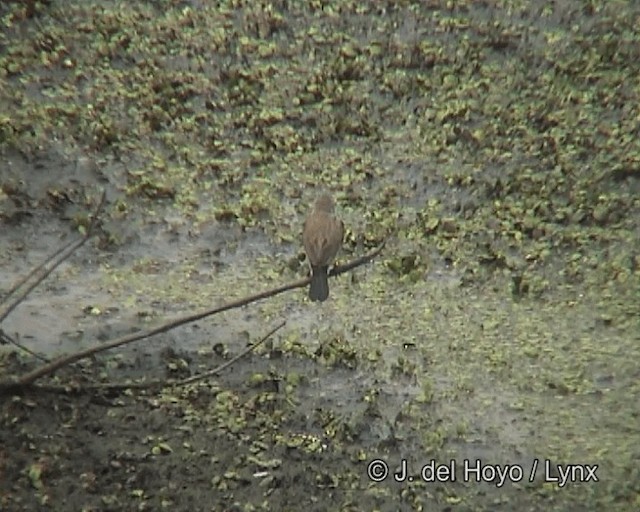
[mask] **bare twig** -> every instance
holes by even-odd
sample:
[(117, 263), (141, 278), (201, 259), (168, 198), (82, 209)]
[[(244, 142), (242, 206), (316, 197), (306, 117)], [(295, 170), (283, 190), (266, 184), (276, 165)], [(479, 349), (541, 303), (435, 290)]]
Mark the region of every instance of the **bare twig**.
[(25, 278), (21, 280), (11, 288), (7, 295), (3, 298), (2, 303), (6, 302), (10, 296), (14, 294), (32, 278), (35, 278), (34, 282), (26, 287), (23, 291), (19, 293), (0, 315), (0, 323), (26, 298), (28, 294), (53, 272), (59, 265), (67, 259), (79, 248), (87, 242), (92, 235), (94, 228), (105, 204), (106, 192), (103, 190), (100, 201), (93, 215), (92, 220), (84, 236), (77, 240), (64, 246), (31, 271)]
[(82, 392), (95, 391), (108, 391), (141, 390), (175, 386), (175, 387), (187, 385), (219, 374), (224, 370), (255, 350), (286, 324), (286, 321), (282, 321), (258, 341), (251, 345), (228, 361), (209, 371), (180, 380), (162, 379), (145, 382), (115, 383), (99, 383), (84, 385), (73, 386), (67, 385), (35, 385), (34, 388), (43, 391), (58, 393)]
[[(371, 252), (352, 261), (342, 265), (333, 267), (331, 271), (327, 274), (330, 276), (337, 276), (369, 262), (373, 260), (383, 249), (386, 243), (385, 239), (376, 249)], [(310, 278), (308, 281), (310, 282)]]
[[(34, 268), (21, 279), (16, 282), (4, 295), (0, 304), (4, 303), (21, 287), (30, 279), (39, 272), (47, 265), (53, 261), (62, 253), (78, 242), (78, 240), (73, 240), (64, 245), (52, 254), (39, 265)], [(7, 316), (3, 314), (2, 319)]]
[[(37, 379), (54, 372), (62, 367), (101, 352), (150, 337), (170, 330), (179, 326), (199, 320), (206, 317), (232, 309), (241, 307), (250, 303), (282, 293), (289, 290), (306, 286), (311, 282), (311, 276), (297, 281), (241, 299), (198, 313), (178, 318), (165, 323), (145, 332), (127, 335), (105, 343), (88, 348), (78, 352), (60, 357), (18, 378), (0, 381), (0, 391), (32, 385)], [(347, 264), (332, 269), (329, 275), (334, 276), (338, 275), (370, 261), (381, 252), (385, 242), (369, 254), (361, 257)]]
[(0, 328), (0, 344), (11, 344), (43, 362), (48, 363), (50, 360), (45, 357), (38, 354), (11, 337), (5, 331)]
[(283, 321), (270, 331), (260, 340), (246, 349), (242, 352), (216, 368), (202, 374), (196, 375), (190, 377), (174, 383), (173, 384), (177, 386), (182, 386), (217, 375), (225, 369), (230, 366), (250, 352), (254, 350), (263, 343), (285, 325), (287, 321)]

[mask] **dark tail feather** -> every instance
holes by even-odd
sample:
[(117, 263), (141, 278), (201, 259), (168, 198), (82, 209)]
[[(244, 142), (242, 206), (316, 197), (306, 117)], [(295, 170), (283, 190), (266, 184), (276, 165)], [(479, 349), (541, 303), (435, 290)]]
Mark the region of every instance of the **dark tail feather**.
[(312, 278), (309, 290), (309, 298), (313, 301), (324, 301), (328, 298), (329, 292), (327, 272), (329, 267), (325, 266), (314, 266), (312, 269)]

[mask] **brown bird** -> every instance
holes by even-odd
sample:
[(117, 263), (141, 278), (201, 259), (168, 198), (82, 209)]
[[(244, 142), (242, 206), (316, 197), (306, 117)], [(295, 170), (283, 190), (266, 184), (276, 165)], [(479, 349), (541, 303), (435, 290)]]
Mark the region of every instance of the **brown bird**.
[(309, 298), (313, 301), (324, 301), (328, 298), (329, 292), (327, 272), (343, 241), (344, 229), (343, 222), (334, 216), (334, 203), (332, 198), (329, 194), (325, 193), (318, 197), (311, 212), (304, 223), (303, 236), (303, 243), (312, 271), (312, 278), (309, 290)]

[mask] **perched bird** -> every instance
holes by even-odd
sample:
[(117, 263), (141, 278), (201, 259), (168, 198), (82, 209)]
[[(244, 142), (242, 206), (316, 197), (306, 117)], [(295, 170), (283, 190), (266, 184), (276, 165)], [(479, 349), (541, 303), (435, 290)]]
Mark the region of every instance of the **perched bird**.
[(328, 297), (329, 293), (327, 271), (342, 244), (344, 232), (343, 222), (334, 216), (334, 201), (329, 194), (323, 192), (316, 200), (312, 211), (305, 221), (303, 231), (303, 243), (312, 271), (312, 278), (309, 290), (309, 298), (313, 301), (325, 301)]

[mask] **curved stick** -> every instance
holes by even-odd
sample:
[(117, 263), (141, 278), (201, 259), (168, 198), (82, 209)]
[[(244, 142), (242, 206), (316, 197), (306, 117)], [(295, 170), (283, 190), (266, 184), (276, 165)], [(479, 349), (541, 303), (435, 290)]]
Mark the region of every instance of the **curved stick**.
[[(0, 382), (0, 392), (29, 386), (38, 379), (74, 362), (97, 353), (163, 333), (179, 326), (199, 320), (206, 317), (232, 309), (241, 307), (250, 303), (282, 293), (289, 290), (310, 285), (311, 276), (279, 287), (256, 294), (198, 313), (181, 317), (162, 324), (146, 332), (131, 334), (68, 355), (62, 356), (18, 378), (11, 378)], [(370, 253), (344, 265), (335, 267), (329, 272), (329, 276), (336, 276), (353, 269), (370, 261), (381, 252), (385, 244), (384, 241), (380, 246)]]

